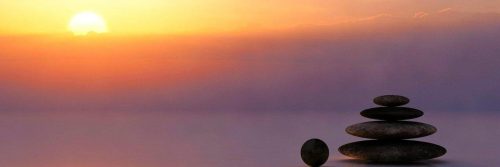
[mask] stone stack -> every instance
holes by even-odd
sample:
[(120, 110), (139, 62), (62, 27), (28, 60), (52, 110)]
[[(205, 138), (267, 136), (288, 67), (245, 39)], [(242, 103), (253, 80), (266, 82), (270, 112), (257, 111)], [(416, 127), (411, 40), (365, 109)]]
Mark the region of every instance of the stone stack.
[(383, 106), (364, 110), (361, 112), (361, 116), (382, 121), (374, 121), (361, 123), (350, 126), (346, 128), (346, 132), (354, 136), (371, 139), (375, 140), (368, 140), (351, 143), (341, 146), (338, 150), (345, 155), (354, 158), (366, 161), (380, 163), (400, 163), (417, 161), (431, 159), (439, 157), (446, 153), (446, 149), (436, 144), (410, 140), (405, 139), (417, 138), (431, 135), (437, 131), (435, 127), (431, 125), (423, 123), (407, 121), (402, 121), (417, 118), (423, 116), (423, 112), (417, 109), (412, 108), (400, 107), (411, 102), (408, 98), (396, 95), (385, 95), (374, 98), (374, 103)]

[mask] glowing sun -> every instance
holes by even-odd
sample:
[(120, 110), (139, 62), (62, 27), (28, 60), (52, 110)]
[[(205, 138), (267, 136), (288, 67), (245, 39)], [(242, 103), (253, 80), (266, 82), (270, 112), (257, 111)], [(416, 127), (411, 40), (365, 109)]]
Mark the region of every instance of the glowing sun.
[(88, 35), (90, 33), (104, 33), (108, 32), (108, 28), (106, 23), (104, 19), (99, 15), (93, 12), (82, 12), (77, 14), (73, 17), (69, 23), (68, 27), (71, 32), (75, 35), (80, 36)]

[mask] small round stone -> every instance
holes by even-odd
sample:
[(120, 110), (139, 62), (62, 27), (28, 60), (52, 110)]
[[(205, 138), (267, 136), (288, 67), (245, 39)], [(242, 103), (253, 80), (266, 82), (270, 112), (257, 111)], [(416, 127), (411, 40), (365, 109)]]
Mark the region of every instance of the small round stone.
[(425, 113), (420, 110), (412, 108), (402, 107), (379, 107), (375, 108), (372, 108), (364, 110), (360, 113), (363, 117), (374, 119), (383, 120), (393, 121), (402, 120), (412, 119), (420, 117), (424, 115), (424, 114)]
[(430, 143), (416, 141), (404, 140), (366, 140), (368, 141), (363, 141), (351, 143), (344, 145), (339, 148), (339, 152), (347, 156), (354, 158), (371, 162), (382, 163), (400, 163), (418, 161), (422, 160), (426, 160), (436, 158), (444, 155), (447, 151), (446, 149), (438, 145)]
[(409, 103), (410, 101), (407, 97), (396, 95), (383, 95), (385, 96), (381, 96), (374, 98), (373, 102), (376, 104), (383, 106), (391, 107), (400, 106), (404, 105)]
[(374, 139), (406, 139), (417, 138), (427, 136), (433, 134), (438, 130), (433, 126), (428, 124), (416, 122), (404, 121), (373, 121), (371, 122), (366, 122), (353, 125), (346, 128), (346, 132), (352, 135), (365, 138)]
[(308, 165), (312, 167), (318, 167), (322, 165), (328, 160), (329, 156), (329, 149), (326, 143), (319, 139), (310, 139), (304, 143), (301, 149), (301, 157), (304, 162)]

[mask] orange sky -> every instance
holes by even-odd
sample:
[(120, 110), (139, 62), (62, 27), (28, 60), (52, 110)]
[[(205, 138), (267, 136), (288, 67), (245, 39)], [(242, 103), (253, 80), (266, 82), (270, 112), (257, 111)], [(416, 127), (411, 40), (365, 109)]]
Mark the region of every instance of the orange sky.
[[(353, 119), (342, 117), (342, 113), (351, 113), (369, 104), (372, 97), (383, 94), (402, 94), (416, 100), (414, 104), (435, 114), (448, 110), (456, 116), (468, 118), (464, 123), (446, 122), (451, 117), (426, 117), (458, 130), (469, 130), (477, 134), (447, 132), (458, 138), (492, 134), (490, 127), (497, 126), (498, 115), (479, 125), (484, 131), (469, 128), (480, 120), (482, 111), (497, 111), (500, 107), (500, 74), (500, 46), (500, 0), (232, 0), (0, 0), (0, 157), (0, 167), (151, 167), (234, 166), (243, 167), (268, 166), (298, 166), (302, 163), (297, 155), (297, 147), (307, 136), (317, 132), (326, 134), (338, 141), (344, 141), (331, 135), (332, 130), (323, 131), (321, 127), (331, 127), (333, 115), (335, 124), (340, 125)], [(93, 11), (101, 15), (107, 22), (110, 34), (75, 37), (68, 30), (68, 24), (73, 16), (82, 11)], [(476, 159), (488, 164), (495, 156), (482, 157), (480, 150), (498, 142), (481, 140), (483, 147), (471, 146), (477, 151), (472, 158), (464, 153), (465, 160)], [(334, 113), (329, 118), (313, 113)], [(442, 143), (460, 146), (464, 143)], [(321, 123), (308, 127), (312, 121)], [(278, 155), (269, 161), (269, 155)]]
[(263, 0), (245, 1), (223, 0), (172, 0), (168, 1), (162, 0), (130, 0), (126, 1), (110, 0), (105, 1), (99, 0), (17, 0), (15, 1), (0, 1), (0, 34), (46, 34), (67, 33), (67, 25), (72, 16), (81, 11), (94, 11), (102, 15), (107, 21), (111, 32), (115, 34), (180, 34), (234, 32), (247, 31), (265, 31), (271, 29), (283, 29), (305, 24), (328, 24), (358, 18), (367, 17), (384, 13), (407, 16), (411, 16), (418, 12), (432, 12), (446, 8), (451, 8), (464, 11), (499, 12), (500, 2), (488, 0), (471, 1), (457, 0), (445, 0), (441, 1), (421, 0), (402, 1), (398, 0), (355, 0), (351, 1), (331, 0), (317, 0), (305, 1), (293, 0), (269, 1)]

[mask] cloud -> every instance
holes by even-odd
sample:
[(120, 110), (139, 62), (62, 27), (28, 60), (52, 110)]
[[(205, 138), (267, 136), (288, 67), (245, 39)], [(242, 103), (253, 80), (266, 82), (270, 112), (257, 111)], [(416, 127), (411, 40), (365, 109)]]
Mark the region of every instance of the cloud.
[(445, 9), (441, 9), (436, 12), (438, 13), (446, 13), (452, 10), (452, 8), (443, 8)]
[(413, 17), (417, 19), (421, 19), (425, 17), (429, 16), (429, 13), (423, 12), (416, 12)]
[(387, 18), (396, 17), (390, 14), (384, 13), (380, 13), (382, 14), (379, 14), (372, 16), (365, 17), (357, 19), (356, 21), (367, 21), (374, 20), (382, 18)]

